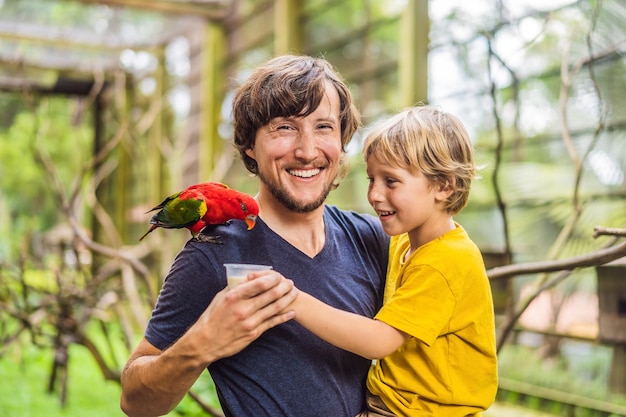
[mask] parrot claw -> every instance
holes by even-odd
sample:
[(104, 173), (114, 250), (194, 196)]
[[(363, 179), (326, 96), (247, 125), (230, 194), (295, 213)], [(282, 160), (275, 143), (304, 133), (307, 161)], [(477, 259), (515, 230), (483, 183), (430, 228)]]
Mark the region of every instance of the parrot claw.
[(193, 239), (198, 242), (203, 242), (217, 244), (223, 244), (223, 242), (219, 240), (221, 236), (217, 235), (214, 236), (210, 235), (201, 234), (194, 238)]

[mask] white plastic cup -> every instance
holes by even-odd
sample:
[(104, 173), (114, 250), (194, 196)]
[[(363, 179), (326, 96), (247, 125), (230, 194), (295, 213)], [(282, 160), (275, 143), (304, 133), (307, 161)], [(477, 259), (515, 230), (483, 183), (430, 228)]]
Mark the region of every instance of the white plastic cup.
[(242, 282), (246, 282), (246, 278), (249, 273), (272, 269), (272, 266), (265, 265), (251, 264), (228, 263), (223, 265), (226, 268), (227, 284), (228, 287), (232, 287)]

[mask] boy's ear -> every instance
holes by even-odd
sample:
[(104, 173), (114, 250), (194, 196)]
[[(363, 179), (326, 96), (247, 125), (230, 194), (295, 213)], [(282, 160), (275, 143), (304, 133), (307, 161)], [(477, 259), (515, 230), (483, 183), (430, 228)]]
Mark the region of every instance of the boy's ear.
[(444, 182), (438, 184), (438, 189), (438, 193), (437, 191), (438, 196), (441, 200), (445, 200), (454, 192), (456, 185), (456, 177), (447, 177)]

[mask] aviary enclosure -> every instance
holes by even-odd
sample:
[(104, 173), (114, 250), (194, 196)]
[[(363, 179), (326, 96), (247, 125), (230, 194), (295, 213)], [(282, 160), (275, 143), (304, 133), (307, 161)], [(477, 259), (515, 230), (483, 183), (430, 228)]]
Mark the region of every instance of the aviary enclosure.
[[(45, 379), (32, 386), (32, 398), (50, 390), (72, 414), (71, 372), (77, 347), (97, 368), (93, 378), (117, 382), (124, 361), (142, 333), (162, 279), (188, 234), (156, 232), (139, 244), (149, 218), (143, 213), (166, 195), (198, 181), (215, 180), (253, 194), (255, 185), (231, 150), (230, 93), (253, 66), (276, 54), (301, 53), (327, 57), (348, 80), (365, 123), (350, 147), (351, 174), (331, 197), (331, 204), (360, 211), (370, 210), (365, 197), (366, 180), (359, 152), (362, 135), (372, 121), (418, 102), (435, 104), (458, 115), (471, 131), (482, 168), (468, 207), (458, 219), (483, 250), (496, 300), (501, 385), (498, 400), (561, 415), (626, 415), (626, 106), (626, 5), (622, 0), (494, 1), (258, 0), (132, 0), (0, 0), (0, 345), (0, 367), (16, 376), (28, 363), (27, 348), (35, 347), (45, 357)], [(181, 414), (222, 415), (206, 378), (176, 412)], [(35, 406), (12, 392), (11, 384), (1, 386), (0, 407), (17, 415)], [(118, 402), (115, 389), (109, 402)]]

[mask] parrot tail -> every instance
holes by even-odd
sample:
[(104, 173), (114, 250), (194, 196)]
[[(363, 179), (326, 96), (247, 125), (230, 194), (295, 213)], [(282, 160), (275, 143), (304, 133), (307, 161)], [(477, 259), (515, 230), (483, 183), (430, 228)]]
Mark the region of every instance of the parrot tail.
[(153, 224), (149, 229), (139, 240), (139, 241), (143, 240), (146, 236), (154, 230), (160, 226)]

